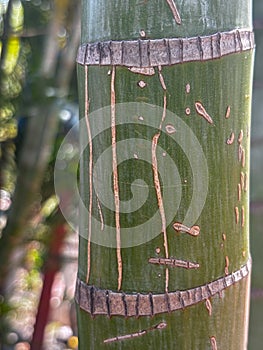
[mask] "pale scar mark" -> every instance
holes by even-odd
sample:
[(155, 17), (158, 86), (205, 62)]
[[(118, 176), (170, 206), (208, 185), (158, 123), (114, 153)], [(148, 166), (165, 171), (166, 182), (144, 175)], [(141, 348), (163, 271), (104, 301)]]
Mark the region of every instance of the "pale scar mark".
[(177, 222), (173, 224), (173, 229), (174, 227), (175, 231), (187, 233), (191, 235), (192, 236), (198, 236), (200, 233), (200, 227), (196, 225), (192, 226), (193, 227), (188, 227), (181, 223)]
[(234, 132), (232, 132), (229, 137), (226, 141), (226, 144), (229, 145), (233, 144), (235, 137), (235, 136)]
[[(159, 136), (160, 138), (160, 132), (159, 132), (153, 136), (152, 143), (152, 147), (151, 151), (152, 155), (152, 163), (153, 177), (155, 189), (157, 200), (158, 205), (161, 218), (162, 226), (162, 232), (163, 236), (165, 253), (165, 257), (168, 258), (169, 256), (168, 247), (168, 243), (166, 225), (166, 218), (164, 206), (161, 189), (161, 185), (158, 172), (158, 164), (156, 152)], [(161, 130), (163, 122), (164, 122), (166, 116), (167, 102), (166, 92), (164, 92), (163, 107), (163, 112), (159, 128)], [(168, 292), (169, 278), (169, 271), (167, 267), (166, 269), (165, 286), (165, 291)]]
[(161, 66), (158, 66), (158, 70), (159, 78), (161, 85), (164, 91), (168, 90), (167, 89), (163, 76), (161, 72), (162, 68)]
[(147, 37), (146, 36), (146, 32), (142, 29), (141, 31), (140, 29), (140, 36), (143, 38)]
[(116, 248), (118, 271), (118, 290), (122, 289), (121, 288), (122, 280), (122, 266), (121, 245), (120, 212), (119, 184), (118, 183), (118, 173), (117, 164), (118, 166), (117, 157), (117, 151), (116, 128), (116, 101), (115, 84), (115, 80), (116, 68), (117, 67), (113, 66), (111, 80), (111, 132), (112, 154), (112, 158), (113, 180), (113, 185), (115, 208), (115, 214), (116, 236)]
[(120, 341), (122, 341), (135, 338), (140, 337), (147, 334), (148, 333), (157, 330), (161, 330), (167, 327), (167, 323), (165, 322), (160, 322), (160, 323), (150, 328), (137, 332), (124, 335), (118, 336), (111, 338), (106, 339), (105, 338), (104, 343), (110, 343)]
[(238, 137), (238, 143), (241, 143), (243, 139), (243, 130), (241, 130)]
[(200, 267), (200, 265), (199, 264), (194, 262), (188, 261), (172, 258), (149, 258), (148, 262), (152, 264), (163, 265), (164, 265), (172, 267), (179, 267), (187, 269), (196, 269)]
[(198, 101), (196, 102), (195, 103), (196, 112), (206, 120), (209, 124), (213, 124), (213, 120), (206, 110), (202, 103)]
[(134, 73), (139, 74), (150, 76), (154, 75), (155, 73), (155, 71), (153, 67), (141, 67), (143, 68), (137, 67), (128, 67), (129, 70)]
[(245, 175), (242, 171), (240, 174), (240, 179), (241, 189), (244, 190), (245, 184)]
[(229, 258), (227, 255), (225, 258), (225, 275), (228, 275), (229, 273)]
[(241, 199), (241, 194), (242, 188), (240, 183), (239, 182), (237, 188), (238, 186), (238, 201), (242, 200)]
[(156, 254), (160, 254), (161, 250), (158, 246), (155, 250)]
[(244, 227), (245, 225), (245, 209), (243, 205), (241, 208), (241, 227)]
[(247, 192), (248, 188), (248, 180), (247, 173), (245, 173), (244, 178), (244, 191)]
[(102, 211), (100, 202), (98, 198), (97, 199), (97, 204), (100, 218), (101, 226), (101, 231), (105, 230), (104, 229), (104, 220)]
[(93, 199), (92, 192), (93, 194), (92, 187), (92, 180), (93, 158), (93, 151), (92, 140), (90, 124), (89, 117), (89, 106), (88, 85), (88, 66), (85, 66), (85, 118), (86, 124), (89, 143), (89, 197), (89, 212), (88, 229), (87, 250), (87, 269), (86, 282), (88, 283), (90, 275), (91, 261), (91, 225), (92, 217), (91, 219), (92, 211), (92, 205)]
[(137, 84), (141, 89), (145, 88), (147, 85), (147, 83), (142, 80), (140, 80)]
[(175, 3), (174, 0), (166, 0), (171, 10), (175, 20), (177, 24), (181, 24), (181, 18), (179, 12)]
[(189, 116), (191, 114), (191, 110), (188, 106), (185, 110), (185, 114)]
[(168, 134), (172, 134), (176, 132), (176, 131), (175, 127), (171, 124), (167, 124), (165, 127), (165, 129)]
[(231, 111), (231, 107), (229, 106), (227, 106), (226, 113), (225, 112), (225, 117), (227, 120), (230, 116)]
[(212, 316), (212, 305), (210, 299), (206, 299), (205, 304), (206, 308), (208, 312), (208, 315), (211, 316)]
[(241, 160), (241, 163), (242, 167), (245, 167), (246, 157), (245, 149), (243, 148)]
[(235, 219), (237, 225), (239, 222), (239, 208), (237, 207), (234, 208), (235, 214)]
[(210, 340), (211, 348), (213, 350), (217, 350), (217, 342), (215, 337), (213, 335), (211, 338), (210, 336)]

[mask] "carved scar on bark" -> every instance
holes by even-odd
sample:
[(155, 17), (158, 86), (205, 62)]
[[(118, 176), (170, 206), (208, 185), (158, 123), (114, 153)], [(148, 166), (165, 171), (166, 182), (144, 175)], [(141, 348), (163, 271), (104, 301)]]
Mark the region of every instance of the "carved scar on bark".
[(175, 20), (177, 24), (181, 24), (181, 18), (178, 10), (174, 1), (175, 0), (166, 0), (171, 10)]
[(128, 67), (129, 70), (134, 73), (138, 74), (147, 75), (151, 76), (155, 74), (155, 71), (153, 67), (141, 67), (143, 68), (137, 67)]
[(90, 124), (89, 119), (89, 106), (88, 85), (88, 66), (85, 66), (85, 118), (86, 124), (89, 143), (89, 211), (88, 230), (87, 251), (87, 267), (86, 282), (88, 283), (90, 275), (91, 261), (91, 225), (92, 205), (93, 200), (92, 191), (92, 180), (93, 158), (93, 150), (91, 132)]
[(150, 332), (157, 330), (161, 330), (167, 327), (167, 323), (165, 322), (160, 322), (160, 323), (150, 328), (134, 333), (118, 336), (111, 338), (106, 339), (105, 338), (104, 343), (110, 343), (120, 341), (122, 341), (139, 337), (145, 335)]
[(152, 264), (165, 265), (173, 267), (179, 267), (187, 269), (195, 269), (199, 268), (200, 265), (199, 264), (194, 262), (188, 261), (172, 258), (149, 258), (148, 262)]
[(211, 117), (206, 110), (202, 103), (197, 101), (196, 103), (195, 101), (195, 104), (196, 112), (206, 120), (209, 124), (213, 124), (213, 121)]
[(193, 236), (198, 236), (200, 233), (200, 227), (196, 225), (192, 226), (193, 227), (188, 227), (181, 223), (177, 222), (173, 224), (173, 228), (178, 232), (182, 232), (187, 233)]
[[(162, 196), (161, 187), (160, 181), (158, 173), (158, 165), (156, 151), (160, 134), (160, 132), (159, 132), (153, 136), (152, 143), (152, 150), (151, 148), (152, 156), (152, 163), (153, 177), (155, 189), (157, 200), (158, 205), (161, 218), (162, 226), (162, 232), (163, 236), (165, 253), (165, 257), (168, 258), (169, 256), (168, 247), (168, 243), (166, 225), (166, 218), (164, 205)], [(163, 111), (162, 118), (159, 127), (160, 131), (161, 130), (163, 122), (164, 122), (166, 116), (167, 100), (166, 93), (164, 93), (163, 107)], [(165, 291), (168, 292), (169, 278), (169, 271), (167, 267), (166, 269), (165, 286)]]
[(161, 85), (164, 91), (168, 90), (167, 89), (163, 76), (161, 72), (162, 68), (161, 66), (158, 66), (158, 70), (159, 78)]
[(234, 141), (235, 137), (234, 131), (233, 133), (232, 131), (229, 137), (226, 141), (227, 146), (228, 145), (232, 145)]
[(226, 113), (225, 112), (225, 117), (227, 120), (230, 116), (231, 110), (231, 106), (227, 106)]
[(119, 186), (118, 182), (117, 157), (116, 134), (116, 113), (115, 108), (116, 104), (115, 85), (115, 80), (116, 68), (114, 65), (112, 70), (111, 87), (111, 119), (112, 153), (113, 180), (114, 199), (115, 203), (115, 213), (116, 235), (116, 252), (117, 256), (118, 274), (118, 290), (122, 289), (121, 288), (122, 280), (122, 265), (121, 246), (120, 223), (120, 209)]
[(104, 220), (102, 211), (100, 202), (97, 196), (97, 205), (99, 213), (101, 225), (101, 231), (105, 230), (104, 229)]
[(212, 348), (212, 350), (217, 350), (217, 342), (215, 337), (213, 335), (210, 339), (210, 343)]
[(210, 300), (208, 299), (206, 299), (205, 305), (208, 312), (208, 315), (211, 316), (212, 316), (212, 305)]

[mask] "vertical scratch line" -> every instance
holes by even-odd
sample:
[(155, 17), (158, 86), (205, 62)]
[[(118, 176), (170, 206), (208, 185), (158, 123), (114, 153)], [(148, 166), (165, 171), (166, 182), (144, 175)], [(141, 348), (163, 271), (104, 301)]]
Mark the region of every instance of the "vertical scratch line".
[(101, 206), (98, 196), (97, 199), (97, 205), (99, 213), (101, 225), (101, 231), (105, 230), (104, 229), (104, 220)]
[(88, 67), (89, 66), (85, 65), (85, 118), (87, 130), (89, 145), (89, 209), (88, 228), (88, 232), (87, 253), (87, 271), (86, 282), (88, 283), (90, 275), (91, 257), (90, 255), (91, 251), (91, 230), (92, 208), (92, 178), (93, 158), (93, 154), (92, 141), (91, 130), (89, 120), (89, 106), (88, 85)]
[(115, 84), (115, 80), (116, 68), (117, 67), (113, 66), (111, 80), (111, 125), (112, 147), (112, 157), (113, 179), (114, 200), (115, 202), (115, 214), (116, 236), (116, 251), (117, 255), (118, 275), (118, 290), (122, 289), (121, 288), (122, 280), (122, 264), (121, 247), (120, 224), (120, 207), (119, 188), (118, 181), (117, 158), (116, 135), (116, 103)]
[(174, 1), (175, 0), (166, 0), (172, 12), (174, 17), (177, 24), (181, 24), (181, 18), (178, 10)]
[[(160, 132), (159, 132), (153, 137), (152, 142), (152, 165), (154, 181), (155, 188), (157, 199), (159, 209), (161, 218), (162, 226), (162, 231), (164, 240), (165, 258), (169, 258), (168, 244), (166, 226), (166, 219), (161, 189), (160, 181), (158, 173), (158, 165), (156, 151), (157, 146), (159, 137), (160, 137)], [(165, 121), (167, 102), (166, 93), (164, 93), (163, 107), (163, 111), (162, 118), (159, 127), (160, 131), (161, 130), (164, 119)], [(168, 292), (169, 278), (169, 270), (167, 266), (166, 268), (165, 291)]]

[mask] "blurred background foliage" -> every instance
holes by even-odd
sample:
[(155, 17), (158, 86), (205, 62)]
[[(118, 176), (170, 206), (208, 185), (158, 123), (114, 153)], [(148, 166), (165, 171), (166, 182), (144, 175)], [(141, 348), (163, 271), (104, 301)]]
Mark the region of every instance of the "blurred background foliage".
[(8, 0), (0, 0), (0, 51), (1, 55), (0, 72), (0, 216), (0, 342), (3, 349), (29, 349), (40, 349), (44, 340), (44, 348), (55, 349), (76, 348), (74, 309), (72, 302), (74, 291), (74, 276), (76, 272), (77, 244), (76, 234), (66, 225), (58, 207), (58, 200), (54, 193), (53, 172), (57, 150), (66, 133), (78, 119), (77, 93), (75, 63), (76, 52), (80, 38), (80, 0), (74, 0)]
[[(80, 0), (0, 0), (0, 185), (0, 341), (2, 349), (40, 349), (43, 342), (43, 349), (77, 349), (77, 333), (73, 301), (74, 289), (74, 278), (77, 267), (77, 236), (63, 220), (54, 191), (53, 172), (57, 151), (64, 136), (78, 118), (77, 91), (75, 64), (76, 51), (80, 40)], [(263, 72), (262, 68), (263, 46), (263, 0), (254, 0), (254, 23), (257, 42), (253, 105), (251, 156), (251, 246), (253, 261), (249, 350), (262, 349), (263, 297), (262, 259), (263, 241), (262, 223), (263, 205), (263, 184), (262, 180), (263, 166)], [(67, 157), (74, 156), (76, 150), (72, 147)]]

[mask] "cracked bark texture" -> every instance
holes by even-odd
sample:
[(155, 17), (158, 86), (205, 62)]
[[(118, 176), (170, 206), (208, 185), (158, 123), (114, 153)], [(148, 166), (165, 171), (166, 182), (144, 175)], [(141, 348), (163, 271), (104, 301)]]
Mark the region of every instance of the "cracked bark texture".
[[(77, 58), (79, 79), (80, 113), (86, 120), (87, 130), (81, 130), (82, 142), (86, 134), (93, 141), (84, 151), (80, 167), (80, 190), (87, 212), (81, 212), (80, 221), (79, 272), (76, 292), (80, 349), (206, 349), (223, 349), (244, 350), (247, 346), (250, 277), (249, 226), (248, 202), (251, 87), (254, 39), (251, 24), (251, 1), (200, 1), (196, 0), (158, 1), (112, 1), (100, 0), (95, 2), (83, 1), (82, 16), (82, 41)], [(134, 115), (129, 123), (121, 125), (117, 105), (128, 102), (157, 106), (152, 127), (147, 124), (145, 115)], [(136, 179), (143, 179), (143, 186), (148, 188), (148, 200), (136, 211), (122, 211), (124, 202), (133, 199), (132, 185)], [(142, 225), (141, 236), (152, 237), (139, 246), (132, 236), (130, 247), (122, 248), (124, 228)], [(105, 114), (109, 127), (93, 137), (95, 123), (91, 113), (99, 109), (109, 107), (109, 114)], [(115, 241), (112, 247), (95, 244), (93, 237), (107, 233), (107, 226), (115, 228)], [(207, 194), (204, 202), (192, 199), (198, 183), (207, 181)], [(208, 177), (200, 178), (205, 173), (200, 155), (194, 148), (193, 133), (197, 139), (205, 159)], [(111, 192), (113, 204), (110, 208), (99, 198), (98, 192)], [(159, 215), (158, 225), (149, 227), (144, 224), (155, 212)], [(142, 156), (141, 139), (148, 141), (147, 151), (150, 155), (147, 163)], [(106, 149), (112, 171), (105, 170), (106, 164), (98, 161)], [(178, 120), (171, 118), (171, 112), (183, 120), (185, 128), (182, 142)], [(168, 157), (176, 165), (177, 173), (167, 170), (164, 159)], [(111, 177), (110, 187), (106, 178), (95, 185), (97, 172)], [(184, 222), (190, 211), (199, 213), (193, 222)], [(125, 152), (134, 156), (119, 162)], [(167, 213), (171, 207), (174, 212), (172, 220)], [(100, 227), (93, 224), (94, 217), (100, 222)], [(174, 204), (180, 195), (179, 205)], [(156, 235), (150, 236), (155, 229)]]

